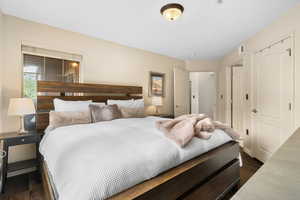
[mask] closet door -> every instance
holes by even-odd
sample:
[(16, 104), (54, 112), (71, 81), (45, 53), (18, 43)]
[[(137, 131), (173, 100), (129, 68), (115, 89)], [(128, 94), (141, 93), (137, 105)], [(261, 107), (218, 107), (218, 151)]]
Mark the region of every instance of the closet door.
[(294, 89), (293, 80), (293, 56), (291, 52), (292, 44), (292, 39), (286, 39), (286, 40), (262, 51), (255, 56), (254, 89), (255, 93), (254, 100), (255, 101), (253, 110), (255, 142), (255, 157), (262, 161), (266, 161), (291, 134), (293, 125), (293, 87)]

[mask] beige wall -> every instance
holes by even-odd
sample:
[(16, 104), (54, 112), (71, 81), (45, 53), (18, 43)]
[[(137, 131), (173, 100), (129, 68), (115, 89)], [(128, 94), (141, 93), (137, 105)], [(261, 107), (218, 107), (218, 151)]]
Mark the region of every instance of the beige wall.
[[(3, 74), (3, 32), (4, 34), (3, 29), (3, 15), (1, 9), (0, 10), (0, 111), (2, 111), (2, 88)], [(0, 114), (0, 133), (2, 130), (2, 112)]]
[(217, 72), (219, 69), (220, 65), (220, 61), (218, 60), (192, 60), (188, 61), (185, 61), (186, 68), (188, 71), (195, 72)]
[[(221, 63), (221, 67), (219, 75), (219, 79), (220, 85), (225, 86), (220, 88), (220, 92), (226, 94), (228, 87), (228, 82), (229, 74), (226, 68), (235, 63), (243, 59), (244, 66), (246, 71), (246, 91), (248, 94), (251, 90), (251, 73), (252, 61), (254, 53), (259, 50), (267, 46), (273, 42), (278, 41), (284, 37), (293, 34), (295, 39), (294, 47), (295, 46), (294, 52), (295, 58), (295, 128), (300, 126), (300, 22), (300, 4), (290, 10), (289, 11), (252, 37), (242, 43), (246, 46), (246, 54), (243, 56), (239, 56), (237, 49), (224, 57)], [(229, 103), (222, 103), (221, 109), (223, 118), (226, 118), (225, 113), (229, 108)], [(251, 102), (246, 105), (247, 114), (249, 114), (251, 107)], [(249, 124), (250, 117), (248, 117), (248, 122), (245, 124)]]
[[(14, 97), (18, 97), (21, 95), (22, 75), (22, 67), (21, 44), (29, 45), (49, 49), (78, 54), (83, 56), (81, 72), (83, 82), (134, 85), (143, 86), (143, 90), (146, 103), (150, 103), (148, 96), (148, 81), (149, 71), (161, 72), (166, 74), (166, 95), (162, 112), (168, 114), (173, 113), (173, 85), (172, 80), (173, 72), (172, 70), (174, 66), (184, 67), (185, 63), (180, 60), (132, 48), (127, 47), (110, 42), (59, 29), (9, 16), (4, 15), (4, 31), (5, 35), (4, 50), (4, 70), (0, 71), (4, 73), (4, 78), (3, 91), (4, 95), (3, 108), (1, 111), (3, 119), (5, 131), (18, 130), (18, 119), (6, 116), (9, 98)], [(11, 157), (10, 161), (25, 159), (34, 155), (31, 147), (21, 147), (13, 149), (14, 153)]]

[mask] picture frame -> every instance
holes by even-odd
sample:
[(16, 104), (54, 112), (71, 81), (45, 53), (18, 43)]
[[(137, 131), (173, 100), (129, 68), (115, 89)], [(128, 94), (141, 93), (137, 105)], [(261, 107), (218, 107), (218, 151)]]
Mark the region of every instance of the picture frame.
[(165, 93), (165, 75), (164, 73), (154, 72), (150, 71), (149, 76), (149, 95), (150, 97), (155, 96), (164, 97)]

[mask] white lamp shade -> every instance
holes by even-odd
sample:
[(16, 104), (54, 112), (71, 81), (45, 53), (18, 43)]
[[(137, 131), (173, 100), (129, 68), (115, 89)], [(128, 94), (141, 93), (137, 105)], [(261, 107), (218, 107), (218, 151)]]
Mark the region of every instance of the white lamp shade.
[(32, 99), (28, 98), (11, 98), (10, 101), (8, 111), (8, 115), (17, 116), (22, 116), (30, 114), (34, 114), (35, 112), (35, 107), (33, 102)]
[(162, 97), (161, 97), (156, 96), (152, 97), (152, 105), (157, 106), (162, 106), (163, 105), (162, 98)]

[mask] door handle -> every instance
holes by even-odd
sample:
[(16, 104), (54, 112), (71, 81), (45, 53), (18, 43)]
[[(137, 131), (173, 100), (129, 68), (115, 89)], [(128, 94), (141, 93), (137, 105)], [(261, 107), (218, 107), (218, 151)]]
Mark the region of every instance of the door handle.
[(180, 105), (176, 105), (176, 108), (180, 107), (178, 106)]
[(253, 114), (254, 113), (255, 113), (259, 112), (255, 109), (252, 109)]

